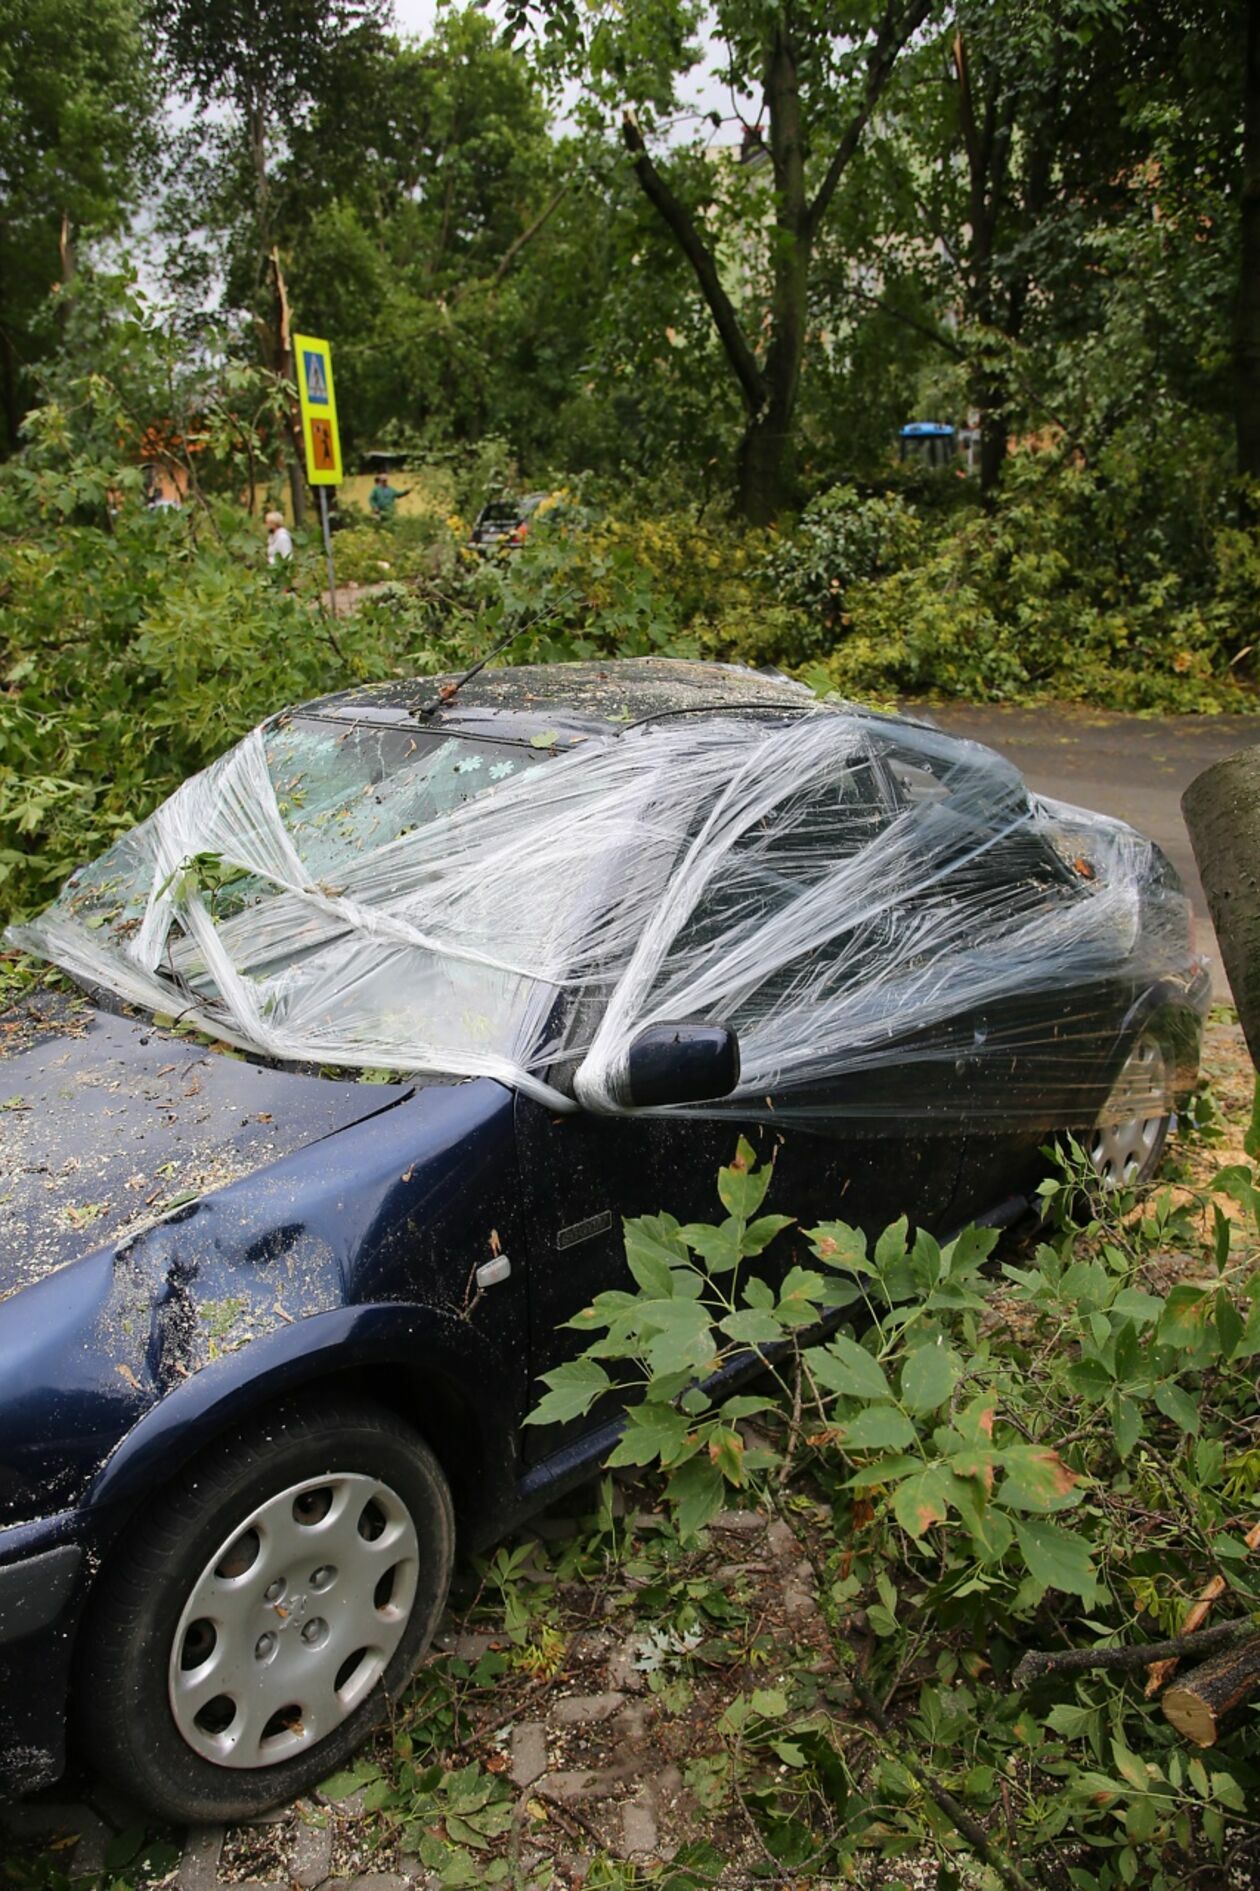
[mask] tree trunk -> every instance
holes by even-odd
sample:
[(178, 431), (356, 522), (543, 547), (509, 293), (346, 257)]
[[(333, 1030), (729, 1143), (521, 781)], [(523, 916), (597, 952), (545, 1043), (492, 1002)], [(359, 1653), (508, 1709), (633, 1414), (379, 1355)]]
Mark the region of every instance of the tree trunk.
[(0, 396), (2, 400), (6, 435), (4, 446), (5, 454), (17, 451), (22, 415), (20, 409), (17, 359), (11, 336), (7, 329), (0, 325)]
[(783, 501), (785, 465), (789, 434), (768, 412), (749, 421), (740, 444), (737, 465), (738, 476), (737, 503), (740, 514), (748, 524), (762, 528), (774, 522)]
[(1224, 1717), (1260, 1687), (1260, 1635), (1211, 1658), (1165, 1691), (1161, 1703), (1165, 1718), (1183, 1736), (1203, 1748), (1215, 1745)]
[(759, 526), (771, 523), (787, 497), (789, 454), (806, 340), (811, 233), (805, 186), (804, 153), (796, 56), (790, 37), (780, 24), (768, 49), (764, 74), (776, 199), (772, 259), (771, 340), (763, 371), (765, 405), (751, 413), (739, 451), (738, 509), (748, 523)]
[[(276, 304), (276, 371), (290, 382), (296, 377), (292, 345), (290, 310), (278, 247), (274, 247), (270, 257), (273, 273)], [(298, 414), (291, 411), (289, 417), (290, 453), (289, 471), (292, 512), (295, 526), (303, 526), (306, 519), (306, 486), (304, 474), (304, 448)]]
[(1260, 1069), (1260, 743), (1212, 766), (1189, 785), (1182, 798), (1182, 808), (1207, 898), (1221, 953), (1253, 1063)]
[[(1260, 481), (1260, 5), (1251, 0), (1247, 13), (1244, 73), (1240, 269), (1236, 309), (1234, 359), (1237, 467), (1240, 476)], [(1252, 518), (1258, 509), (1257, 504), (1244, 502), (1244, 513)]]

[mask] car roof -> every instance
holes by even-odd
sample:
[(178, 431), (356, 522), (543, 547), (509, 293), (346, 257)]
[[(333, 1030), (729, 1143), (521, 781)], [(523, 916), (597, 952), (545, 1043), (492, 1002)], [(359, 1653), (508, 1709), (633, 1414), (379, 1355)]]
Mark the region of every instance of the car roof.
[(817, 700), (804, 685), (742, 666), (657, 657), (488, 668), (459, 684), (458, 692), (444, 703), (442, 693), (460, 681), (457, 675), (387, 681), (342, 692), (305, 706), (305, 713), (351, 721), (402, 723), (529, 742), (537, 735), (553, 731), (561, 741), (612, 735), (635, 722), (688, 712), (766, 710), (800, 714), (819, 708)]

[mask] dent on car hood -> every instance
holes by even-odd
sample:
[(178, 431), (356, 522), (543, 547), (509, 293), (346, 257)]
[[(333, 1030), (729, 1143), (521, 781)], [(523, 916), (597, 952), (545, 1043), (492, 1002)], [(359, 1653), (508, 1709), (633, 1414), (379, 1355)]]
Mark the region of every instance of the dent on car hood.
[(112, 1013), (65, 992), (42, 992), (0, 1016), (0, 1200), (4, 1207), (5, 1237), (0, 1246), (0, 1300), (93, 1250), (114, 1245), (202, 1194), (218, 1190), (310, 1143), (380, 1112), (413, 1093), (413, 1087), (388, 1089), (261, 1066), (130, 1015)]

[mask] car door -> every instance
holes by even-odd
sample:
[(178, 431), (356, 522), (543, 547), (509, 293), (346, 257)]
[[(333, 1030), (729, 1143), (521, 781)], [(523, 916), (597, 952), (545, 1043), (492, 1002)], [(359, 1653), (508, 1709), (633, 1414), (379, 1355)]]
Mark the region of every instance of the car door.
[[(953, 1198), (961, 1148), (956, 1122), (915, 1122), (910, 1131), (894, 1112), (881, 1111), (869, 1084), (870, 1105), (838, 1098), (839, 1085), (823, 1083), (785, 1098), (772, 1093), (741, 1110), (717, 1105), (659, 1114), (555, 1113), (523, 1094), (516, 1099), (516, 1124), (524, 1206), (530, 1232), (531, 1370), (536, 1377), (581, 1350), (582, 1340), (562, 1325), (603, 1290), (632, 1286), (624, 1258), (623, 1219), (665, 1210), (682, 1222), (722, 1220), (724, 1214), (716, 1190), (717, 1169), (732, 1159), (741, 1134), (775, 1170), (764, 1210), (793, 1216), (800, 1230), (825, 1219), (844, 1219), (874, 1235), (904, 1211), (915, 1224), (939, 1230)], [(776, 895), (786, 903), (831, 850), (858, 848), (896, 813), (882, 771), (869, 763), (858, 777), (851, 766), (811, 797), (810, 805), (789, 804), (776, 811)], [(842, 924), (833, 940), (777, 968), (731, 1017), (696, 1021), (760, 1025), (759, 1011), (772, 1019), (786, 992), (838, 974), (847, 941)], [(789, 1229), (756, 1263), (771, 1281), (809, 1251), (800, 1233)], [(692, 939), (721, 923), (721, 902), (733, 896), (727, 881), (713, 889), (688, 922)], [(529, 1428), (525, 1449), (535, 1458), (547, 1455), (566, 1440), (560, 1428)]]
[(885, 757), (898, 801), (905, 810), (936, 822), (936, 835), (923, 846), (936, 879), (936, 897), (965, 918), (954, 930), (950, 948), (957, 975), (949, 981), (954, 999), (924, 1029), (924, 1069), (941, 1104), (965, 1129), (958, 1187), (949, 1218), (954, 1225), (999, 1209), (1034, 1187), (1047, 1170), (1043, 1148), (1056, 1130), (1089, 1124), (1105, 1090), (1118, 1043), (1116, 1031), (1133, 995), (1122, 976), (1086, 975), (1090, 955), (1078, 949), (1095, 871), (1084, 858), (1073, 866), (1050, 846), (1017, 774), (995, 756), (959, 744), (957, 752), (914, 738), (890, 743)]

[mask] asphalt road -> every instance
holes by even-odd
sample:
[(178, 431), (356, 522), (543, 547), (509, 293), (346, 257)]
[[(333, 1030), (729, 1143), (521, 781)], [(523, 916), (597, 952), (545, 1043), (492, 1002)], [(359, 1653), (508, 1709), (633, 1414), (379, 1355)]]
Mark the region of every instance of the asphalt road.
[(1228, 988), (1208, 918), (1204, 895), (1180, 809), (1180, 794), (1199, 773), (1221, 758), (1260, 741), (1260, 717), (1232, 715), (1145, 718), (1064, 705), (1031, 709), (986, 705), (906, 705), (926, 715), (947, 731), (978, 740), (1006, 755), (1020, 768), (1032, 790), (1121, 818), (1158, 842), (1178, 869), (1200, 917), (1199, 940), (1212, 962), (1216, 994), (1227, 999)]

